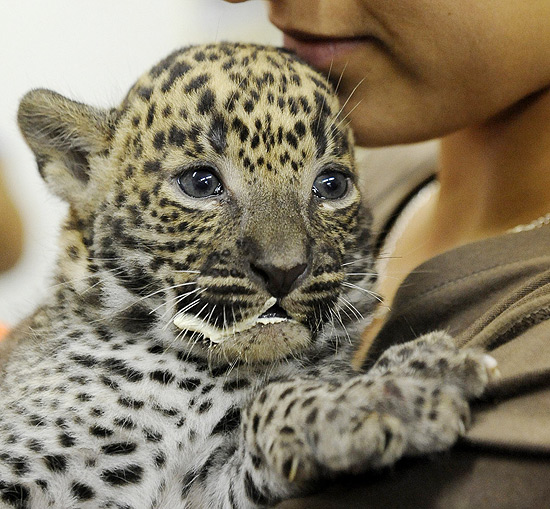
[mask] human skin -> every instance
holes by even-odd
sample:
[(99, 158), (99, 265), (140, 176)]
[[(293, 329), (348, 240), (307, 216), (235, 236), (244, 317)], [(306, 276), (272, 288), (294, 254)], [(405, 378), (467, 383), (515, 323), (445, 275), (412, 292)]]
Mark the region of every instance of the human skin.
[(268, 2), (270, 21), (285, 33), (285, 44), (321, 70), (337, 78), (343, 73), (339, 89), (342, 99), (347, 98), (358, 83), (363, 81), (348, 103), (348, 111), (362, 101), (350, 116), (359, 143), (367, 146), (403, 143), (439, 137), (467, 126), (483, 122), (525, 97), (546, 87), (550, 82), (549, 48), (550, 40), (550, 3), (546, 0), (531, 0), (524, 2), (513, 0), (391, 0), (273, 0)]
[(437, 171), (441, 189), (415, 215), (394, 248), (379, 290), (389, 305), (403, 278), (424, 261), (442, 252), (473, 241), (504, 233), (514, 226), (530, 222), (550, 211), (550, 3), (546, 0), (269, 0), (268, 5), (269, 18), (284, 34), (285, 45), (339, 82), (338, 91), (359, 145), (378, 146), (442, 138)]

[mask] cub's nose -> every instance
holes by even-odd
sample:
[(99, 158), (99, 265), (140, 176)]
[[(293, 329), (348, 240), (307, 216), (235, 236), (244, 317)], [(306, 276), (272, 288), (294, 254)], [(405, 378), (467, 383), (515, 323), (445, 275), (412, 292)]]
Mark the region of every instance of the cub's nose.
[(282, 268), (271, 264), (251, 263), (251, 268), (254, 273), (262, 279), (265, 285), (266, 289), (270, 292), (273, 297), (281, 298), (287, 295), (291, 290), (296, 280), (307, 270), (307, 263), (302, 263), (290, 268)]

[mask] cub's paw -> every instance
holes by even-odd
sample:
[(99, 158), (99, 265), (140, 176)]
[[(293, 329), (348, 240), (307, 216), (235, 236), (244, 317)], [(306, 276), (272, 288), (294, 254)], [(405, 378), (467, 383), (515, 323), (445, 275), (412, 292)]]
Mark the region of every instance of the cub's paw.
[(412, 376), (419, 379), (437, 379), (441, 384), (454, 385), (466, 399), (472, 399), (481, 395), (489, 383), (500, 376), (495, 359), (482, 351), (474, 348), (458, 348), (450, 336), (441, 330), (425, 335), (416, 340), (391, 347), (380, 357), (369, 373), (373, 376)]
[[(401, 457), (406, 446), (405, 436), (406, 432), (400, 419), (391, 415), (374, 411), (371, 406), (363, 404), (351, 404), (342, 397), (346, 387), (306, 381), (272, 384), (251, 404), (245, 415), (248, 448), (253, 451), (257, 462), (262, 461), (279, 476), (295, 483), (304, 483), (340, 472), (356, 472), (371, 467), (378, 467), (391, 464)], [(364, 402), (369, 402), (371, 389), (369, 384), (362, 384)]]

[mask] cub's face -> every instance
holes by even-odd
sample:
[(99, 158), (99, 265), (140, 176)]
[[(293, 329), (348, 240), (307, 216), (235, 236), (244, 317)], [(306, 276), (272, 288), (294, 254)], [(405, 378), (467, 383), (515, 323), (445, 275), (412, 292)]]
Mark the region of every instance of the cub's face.
[(30, 92), (20, 108), (20, 126), (37, 156), (43, 177), (73, 205), (63, 238), (66, 254), (60, 265), (68, 280), (74, 276), (76, 292), (90, 292), (90, 281), (82, 278), (82, 272), (92, 275), (96, 311), (112, 317), (112, 325), (183, 341), (194, 355), (210, 356), (218, 361), (271, 361), (320, 347), (321, 330), (328, 323), (338, 328), (371, 305), (353, 286), (369, 280), (372, 271), (368, 242), (369, 217), (361, 205), (353, 159), (352, 138), (333, 92), (320, 75), (290, 55), (279, 50), (248, 45), (222, 44), (189, 48), (172, 54), (139, 80), (118, 109), (105, 112), (91, 109), (46, 91)]

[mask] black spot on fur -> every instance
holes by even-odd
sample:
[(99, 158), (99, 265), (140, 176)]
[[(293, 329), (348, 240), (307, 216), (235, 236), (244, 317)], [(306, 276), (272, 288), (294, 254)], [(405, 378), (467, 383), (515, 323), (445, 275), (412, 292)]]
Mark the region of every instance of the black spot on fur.
[(209, 81), (210, 77), (207, 73), (204, 73), (192, 79), (184, 89), (186, 93), (188, 93), (196, 91), (203, 87), (208, 81)]
[(130, 308), (126, 309), (117, 315), (117, 321), (119, 325), (129, 333), (142, 334), (151, 324), (154, 319), (153, 318), (148, 309), (143, 306), (134, 305)]
[(34, 414), (29, 417), (29, 422), (31, 426), (41, 427), (46, 425), (47, 421), (46, 418), (35, 414)]
[(16, 476), (20, 477), (28, 473), (30, 469), (27, 458), (21, 457), (11, 457), (9, 460), (13, 471)]
[(169, 133), (168, 140), (170, 144), (175, 145), (179, 147), (183, 147), (185, 143), (186, 139), (186, 135), (184, 131), (176, 126), (174, 124), (170, 129)]
[(89, 368), (94, 366), (98, 363), (97, 359), (90, 355), (76, 355), (76, 354), (71, 356), (71, 360), (82, 366)]
[(72, 435), (66, 432), (63, 432), (58, 435), (58, 440), (60, 444), (64, 447), (70, 447), (74, 446), (76, 442), (76, 438)]
[(43, 457), (44, 463), (49, 470), (56, 473), (62, 473), (66, 471), (67, 465), (67, 460), (65, 456), (59, 455), (49, 455)]
[(151, 380), (161, 383), (165, 385), (172, 383), (175, 377), (172, 373), (168, 371), (157, 370), (150, 373), (149, 376)]
[(18, 509), (28, 509), (29, 507), (30, 492), (28, 488), (21, 484), (10, 483), (0, 480), (0, 500), (9, 504)]
[(71, 492), (73, 496), (77, 499), (81, 501), (89, 500), (94, 498), (95, 494), (94, 490), (87, 485), (79, 482), (74, 482), (71, 487)]
[(123, 377), (127, 380), (131, 382), (136, 382), (141, 381), (143, 377), (143, 373), (129, 366), (123, 361), (119, 359), (113, 358), (108, 358), (102, 361), (102, 365), (112, 373)]
[(294, 127), (294, 130), (298, 138), (302, 139), (306, 132), (306, 128), (305, 124), (301, 121), (297, 121)]
[(255, 104), (254, 103), (252, 100), (246, 100), (244, 104), (244, 110), (248, 113), (250, 114), (254, 109)]
[(129, 408), (136, 409), (140, 409), (144, 406), (144, 402), (139, 400), (133, 399), (129, 397), (120, 397), (118, 401), (118, 403), (122, 406)]
[(139, 465), (133, 464), (122, 468), (108, 469), (102, 471), (100, 477), (104, 482), (113, 486), (121, 486), (129, 484), (135, 484), (141, 481), (143, 473), (143, 468)]
[(162, 150), (164, 147), (165, 143), (165, 139), (166, 137), (164, 131), (160, 131), (155, 134), (153, 141), (153, 144), (154, 148), (158, 150)]
[(306, 418), (306, 424), (313, 424), (317, 418), (318, 410), (317, 408), (314, 408), (308, 415)]
[(201, 414), (206, 412), (212, 408), (213, 404), (212, 400), (207, 400), (203, 402), (202, 402), (198, 409), (198, 413)]
[(227, 144), (227, 126), (223, 117), (223, 116), (217, 114), (213, 116), (208, 134), (208, 139), (212, 147), (216, 153), (221, 155), (225, 151)]
[(253, 433), (256, 434), (258, 430), (259, 422), (260, 418), (258, 414), (255, 414), (253, 418), (253, 423), (252, 425)]
[(116, 418), (113, 420), (113, 424), (122, 428), (127, 429), (135, 429), (136, 425), (133, 420), (129, 417), (126, 417), (122, 418)]
[(236, 407), (231, 407), (213, 428), (212, 433), (213, 434), (221, 433), (225, 434), (234, 430), (240, 425), (241, 419), (241, 412), (240, 408)]
[(254, 467), (254, 468), (258, 469), (262, 465), (263, 461), (261, 457), (253, 454), (251, 454), (251, 460)]
[(150, 204), (150, 195), (148, 191), (144, 190), (142, 190), (140, 194), (140, 202), (141, 206), (145, 208), (149, 206)]
[(211, 113), (215, 103), (215, 96), (214, 92), (210, 89), (206, 89), (203, 93), (198, 103), (197, 108), (198, 113), (202, 114)]
[(145, 429), (144, 428), (143, 433), (147, 441), (155, 443), (157, 443), (161, 441), (163, 437), (161, 433), (153, 431), (154, 430)]
[(244, 143), (247, 139), (249, 135), (249, 128), (238, 118), (233, 119), (232, 128), (239, 132), (239, 137), (240, 141)]
[(293, 399), (288, 405), (285, 411), (284, 417), (287, 418), (290, 413), (292, 409), (296, 404), (298, 400), (297, 399)]
[(298, 141), (295, 135), (289, 131), (289, 132), (286, 133), (286, 139), (289, 144), (295, 149), (297, 149), (298, 145)]
[(119, 385), (116, 381), (109, 377), (103, 375), (100, 377), (100, 381), (105, 385), (113, 390), (117, 391), (119, 389)]
[(153, 161), (145, 161), (143, 167), (144, 172), (147, 173), (157, 173), (160, 171), (161, 167), (161, 163), (158, 159)]
[(164, 354), (165, 350), (164, 347), (158, 344), (157, 344), (148, 348), (147, 350), (149, 353), (161, 355)]
[(103, 427), (99, 425), (94, 425), (89, 428), (89, 432), (90, 434), (99, 438), (106, 438), (112, 435), (113, 435), (113, 431), (110, 429)]
[(166, 460), (166, 456), (163, 452), (159, 452), (155, 457), (154, 459), (155, 465), (157, 468), (161, 468), (165, 464)]
[(200, 379), (196, 378), (188, 378), (182, 380), (178, 383), (178, 387), (181, 389), (187, 390), (188, 391), (192, 391), (196, 389), (201, 383)]
[(146, 121), (146, 125), (148, 128), (151, 127), (155, 117), (156, 104), (154, 102), (150, 107), (147, 114)]
[(423, 361), (416, 360), (412, 360), (409, 365), (412, 369), (416, 370), (421, 371), (425, 370), (427, 368), (427, 364)]
[(236, 379), (225, 382), (222, 387), (223, 391), (228, 392), (232, 392), (236, 390), (239, 390), (247, 388), (250, 386), (250, 382), (248, 380), (240, 378), (236, 378)]
[(102, 446), (102, 452), (107, 455), (124, 455), (129, 454), (135, 451), (137, 447), (136, 443), (128, 442), (116, 442), (118, 443), (113, 443)]
[(170, 69), (170, 73), (168, 78), (163, 84), (161, 88), (162, 92), (167, 93), (171, 88), (177, 79), (185, 75), (192, 67), (188, 64), (180, 61), (175, 63)]
[(36, 439), (29, 439), (27, 443), (27, 446), (31, 451), (39, 453), (43, 451), (44, 447), (44, 446), (42, 442)]

